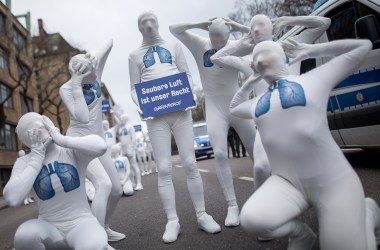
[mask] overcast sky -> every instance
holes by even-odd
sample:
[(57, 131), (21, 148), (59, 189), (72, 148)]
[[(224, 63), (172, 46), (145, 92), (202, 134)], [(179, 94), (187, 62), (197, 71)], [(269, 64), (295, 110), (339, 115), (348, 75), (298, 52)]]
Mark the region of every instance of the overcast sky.
[[(158, 15), (161, 36), (168, 40), (175, 40), (168, 30), (169, 25), (181, 22), (194, 22), (203, 21), (216, 16), (225, 17), (233, 10), (234, 0), (195, 0), (191, 1), (173, 0), (139, 0), (135, 1), (129, 0), (48, 0), (12, 0), (12, 13), (16, 15), (23, 14), (30, 10), (32, 19), (32, 34), (38, 34), (37, 18), (43, 19), (46, 31), (50, 33), (59, 32), (69, 43), (78, 48), (90, 51), (96, 49), (109, 38), (113, 39), (114, 45), (105, 68), (102, 81), (104, 81), (116, 103), (120, 104), (133, 120), (139, 120), (137, 113), (133, 107), (129, 87), (128, 54), (141, 44), (142, 38), (137, 26), (137, 17), (144, 11), (152, 10)], [(200, 85), (199, 73), (193, 57), (188, 50), (184, 49), (188, 64), (195, 83)], [(209, 36), (205, 31), (197, 31), (200, 35)]]

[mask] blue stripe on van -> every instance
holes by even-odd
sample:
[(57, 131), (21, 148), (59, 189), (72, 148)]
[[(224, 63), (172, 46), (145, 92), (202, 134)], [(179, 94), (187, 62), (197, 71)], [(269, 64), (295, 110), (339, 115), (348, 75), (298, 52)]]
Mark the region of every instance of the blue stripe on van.
[[(343, 94), (330, 97), (330, 99), (329, 104), (327, 108), (327, 111), (334, 112), (334, 110), (338, 110), (340, 106), (340, 111), (342, 111), (346, 108), (347, 108), (364, 104), (368, 104), (372, 102), (376, 102), (380, 105), (380, 86), (375, 86), (373, 87), (359, 90)], [(339, 104), (336, 102), (336, 98), (338, 100)]]
[(336, 89), (342, 88), (344, 87), (348, 87), (361, 84), (368, 83), (376, 82), (380, 82), (380, 69), (376, 69), (376, 70), (367, 71), (365, 72), (361, 72), (357, 74), (354, 74), (350, 76), (344, 80), (339, 84), (334, 88)]

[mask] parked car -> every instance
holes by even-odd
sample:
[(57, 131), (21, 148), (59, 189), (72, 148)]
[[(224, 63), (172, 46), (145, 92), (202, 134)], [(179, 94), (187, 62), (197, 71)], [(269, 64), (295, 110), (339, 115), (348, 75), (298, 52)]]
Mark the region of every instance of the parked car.
[[(332, 134), (338, 145), (343, 148), (359, 147), (367, 149), (372, 148), (380, 148), (380, 25), (380, 0), (318, 0), (315, 6), (311, 16), (322, 16), (331, 18), (331, 24), (329, 28), (315, 43), (323, 43), (340, 39), (346, 39), (365, 38), (371, 40), (373, 44), (373, 48), (368, 57), (361, 66), (359, 70), (344, 80), (331, 92), (327, 110), (328, 123)], [(319, 58), (304, 60), (301, 65), (301, 74), (306, 72), (329, 61), (332, 58)], [(281, 37), (278, 41), (281, 41), (298, 34), (305, 28), (296, 26)]]
[(194, 136), (194, 147), (196, 159), (203, 156), (207, 156), (209, 159), (213, 153), (213, 150), (209, 140), (209, 138), (207, 130), (207, 123), (204, 121), (200, 122), (196, 122), (193, 124)]

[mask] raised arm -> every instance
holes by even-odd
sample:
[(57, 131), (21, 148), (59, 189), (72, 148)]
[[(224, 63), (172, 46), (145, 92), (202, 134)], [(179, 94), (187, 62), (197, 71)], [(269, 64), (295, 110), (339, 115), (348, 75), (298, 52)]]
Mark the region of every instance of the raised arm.
[(83, 73), (86, 67), (78, 63), (72, 70), (72, 76), (70, 80), (61, 86), (59, 93), (71, 116), (76, 120), (80, 122), (85, 124), (89, 122), (89, 112), (83, 93), (82, 82), (85, 77), (91, 73), (90, 71)]
[(193, 53), (198, 50), (202, 47), (202, 43), (206, 41), (206, 39), (198, 35), (189, 32), (188, 30), (191, 29), (202, 29), (206, 31), (208, 31), (208, 26), (213, 22), (209, 21), (204, 21), (206, 22), (192, 23), (182, 23), (176, 24), (169, 26), (169, 29), (172, 34), (178, 39)]
[(262, 80), (261, 76), (257, 75), (251, 75), (245, 82), (244, 84), (238, 91), (234, 96), (230, 104), (230, 112), (235, 116), (246, 119), (252, 119), (254, 114), (253, 110), (253, 102), (254, 102), (256, 98), (250, 100), (249, 97), (255, 86), (256, 85)]
[(97, 80), (100, 84), (104, 67), (110, 52), (113, 46), (113, 41), (114, 40), (110, 39), (97, 51), (91, 53), (91, 56), (95, 57), (97, 61), (96, 64), (96, 72)]
[(274, 20), (273, 25), (274, 26), (273, 33), (277, 35), (285, 28), (288, 26), (302, 26), (306, 28), (305, 30), (298, 35), (294, 37), (298, 42), (312, 44), (329, 28), (331, 21), (329, 18), (316, 16), (284, 16)]
[(252, 52), (254, 45), (253, 41), (251, 37), (250, 32), (235, 42), (230, 42), (230, 44), (221, 49), (210, 58), (213, 63), (225, 68), (234, 69), (239, 71), (243, 73), (247, 77), (252, 75), (253, 71), (248, 63), (241, 57), (247, 55)]
[(68, 148), (72, 149), (78, 154), (84, 155), (92, 157), (97, 157), (101, 156), (106, 152), (107, 148), (106, 141), (97, 135), (91, 135), (80, 137), (76, 137), (64, 136), (60, 133), (58, 128), (56, 128), (51, 120), (47, 117), (43, 115), (43, 122), (45, 127), (48, 131), (54, 142), (61, 147)]
[(335, 86), (359, 68), (369, 53), (372, 47), (372, 43), (368, 40), (350, 39), (340, 40), (331, 42), (313, 45), (301, 44), (293, 40), (289, 40), (289, 42), (283, 45), (285, 52), (295, 58), (295, 62), (307, 59), (307, 58), (330, 57), (334, 57), (333, 59), (326, 63), (303, 75), (303, 77), (312, 77), (319, 80), (321, 86), (325, 86), (326, 91), (329, 93)]
[(42, 143), (40, 130), (33, 130), (27, 132), (31, 142), (31, 152), (29, 156), (25, 156), (17, 160), (13, 167), (11, 177), (4, 189), (3, 194), (5, 199), (10, 206), (17, 206), (21, 204), (26, 196), (30, 193), (36, 178), (40, 172), (42, 167), (45, 156), (46, 148), (48, 147), (52, 140), (51, 138), (47, 139), (46, 142)]

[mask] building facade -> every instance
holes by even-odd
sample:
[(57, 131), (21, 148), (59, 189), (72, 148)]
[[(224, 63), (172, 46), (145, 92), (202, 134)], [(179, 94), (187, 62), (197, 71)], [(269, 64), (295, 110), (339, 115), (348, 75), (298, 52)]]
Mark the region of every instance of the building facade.
[(31, 38), (29, 32), (18, 20), (4, 4), (0, 1), (0, 194), (2, 194), (2, 189), (9, 178), (11, 173), (11, 169), (18, 155), (18, 151), (23, 149), (23, 145), (17, 140), (17, 136), (15, 130), (19, 118), (25, 113), (31, 111), (37, 111), (38, 109), (36, 90), (36, 82), (33, 73), (33, 53), (31, 43)]

